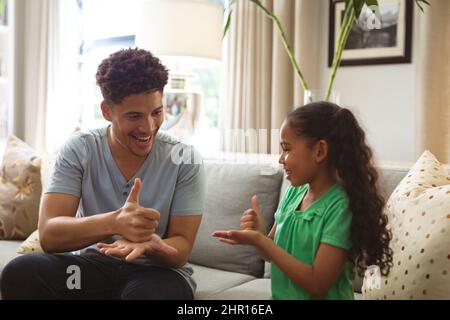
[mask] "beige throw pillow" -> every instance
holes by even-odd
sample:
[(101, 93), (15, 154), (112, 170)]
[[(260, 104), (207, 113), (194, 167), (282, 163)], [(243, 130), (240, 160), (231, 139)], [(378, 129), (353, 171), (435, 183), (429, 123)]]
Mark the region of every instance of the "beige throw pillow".
[(391, 246), (394, 252), (393, 262), (394, 264), (388, 277), (381, 277), (381, 281), (376, 282), (370, 275), (366, 275), (363, 286), (363, 294), (366, 299), (450, 299), (450, 174), (429, 151), (425, 151), (398, 186), (389, 199), (386, 208), (386, 213), (389, 219), (389, 226), (393, 235)]
[[(56, 160), (57, 154), (43, 154), (41, 161), (41, 173), (42, 195), (43, 195), (48, 186), (49, 179), (53, 171), (54, 164)], [(39, 236), (38, 230), (35, 230), (21, 245), (17, 250), (17, 253), (23, 254), (34, 253), (39, 253), (44, 252), (40, 245)]]
[(40, 169), (40, 159), (34, 150), (21, 140), (14, 136), (9, 136), (7, 142), (0, 173), (0, 239), (24, 239), (30, 235), (37, 227), (39, 203), (41, 192)]
[(35, 230), (20, 246), (17, 250), (17, 253), (23, 254), (34, 253), (40, 253), (44, 252), (40, 245), (39, 236), (38, 230)]
[[(48, 186), (49, 181), (52, 174), (57, 157), (57, 153), (44, 153), (41, 157), (41, 175), (42, 195), (44, 194)], [(34, 253), (39, 253), (44, 252), (40, 244), (39, 235), (38, 230), (35, 230), (21, 245), (17, 250), (17, 253), (23, 254)], [(80, 129), (76, 128), (73, 133), (76, 133), (80, 131)]]

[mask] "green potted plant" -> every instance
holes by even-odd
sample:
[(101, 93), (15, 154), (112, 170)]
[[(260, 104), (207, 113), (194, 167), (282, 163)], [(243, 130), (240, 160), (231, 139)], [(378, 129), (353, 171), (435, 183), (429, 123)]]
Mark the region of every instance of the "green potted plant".
[[(378, 12), (378, 0), (345, 0), (345, 10), (337, 44), (335, 50), (329, 79), (326, 92), (326, 100), (329, 100), (338, 68), (341, 61), (343, 51), (352, 27), (355, 22), (359, 17), (364, 6), (367, 5), (374, 13)], [(297, 75), (304, 90), (309, 90), (307, 83), (300, 69), (299, 64), (294, 55), (293, 51), (288, 42), (282, 24), (276, 15), (268, 9), (258, 0), (246, 0), (252, 2), (266, 14), (269, 18), (273, 20), (281, 37), (282, 41), (296, 74)], [(236, 3), (237, 0), (231, 0), (229, 10), (225, 26), (223, 36), (225, 36), (229, 28), (233, 10), (232, 6)], [(429, 5), (428, 1), (424, 0), (414, 0), (423, 13), (423, 4)]]

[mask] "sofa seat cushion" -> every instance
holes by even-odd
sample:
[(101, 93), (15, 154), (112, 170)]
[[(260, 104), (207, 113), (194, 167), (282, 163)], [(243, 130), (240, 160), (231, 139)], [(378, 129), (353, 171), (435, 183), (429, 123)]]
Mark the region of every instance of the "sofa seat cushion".
[[(205, 299), (212, 300), (269, 300), (271, 295), (271, 279), (261, 278), (263, 279), (255, 279), (226, 290), (208, 297)], [(354, 300), (364, 300), (364, 296), (360, 293), (354, 292)]]
[(271, 295), (271, 279), (255, 279), (244, 283), (211, 296), (207, 297), (207, 299), (220, 300), (269, 300)]
[(192, 264), (194, 271), (193, 277), (197, 284), (197, 287), (195, 295), (195, 299), (205, 299), (213, 295), (221, 292), (233, 287), (238, 286), (243, 283), (256, 279), (249, 275), (221, 270)]
[(20, 255), (17, 252), (18, 247), (21, 245), (22, 241), (12, 240), (1, 240), (0, 243), (0, 274), (5, 266), (14, 258)]

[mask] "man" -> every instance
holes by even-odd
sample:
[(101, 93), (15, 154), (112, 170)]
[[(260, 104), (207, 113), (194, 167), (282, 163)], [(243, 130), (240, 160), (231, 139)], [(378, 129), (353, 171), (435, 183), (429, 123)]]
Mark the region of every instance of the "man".
[[(112, 54), (100, 64), (96, 77), (104, 99), (101, 106), (103, 117), (110, 122), (109, 126), (73, 136), (61, 149), (47, 191), (42, 200), (38, 227), (41, 245), (46, 253), (21, 256), (10, 262), (3, 271), (1, 287), (3, 299), (39, 298), (126, 299), (193, 299), (195, 284), (191, 277), (192, 270), (187, 263), (201, 219), (204, 194), (204, 172), (197, 153), (191, 148), (180, 144), (158, 130), (164, 120), (162, 95), (168, 76), (166, 68), (148, 50), (128, 49)], [(78, 250), (78, 254), (54, 255)], [(187, 161), (178, 164), (180, 155)]]

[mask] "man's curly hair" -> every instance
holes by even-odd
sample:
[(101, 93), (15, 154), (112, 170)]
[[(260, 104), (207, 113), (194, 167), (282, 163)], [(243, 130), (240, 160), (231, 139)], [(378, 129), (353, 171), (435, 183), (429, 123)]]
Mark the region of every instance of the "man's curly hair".
[(162, 91), (168, 80), (168, 71), (158, 58), (148, 51), (136, 48), (130, 48), (121, 50), (112, 54), (101, 62), (96, 73), (96, 81), (100, 88), (103, 97), (106, 101), (114, 103), (121, 103), (124, 98), (132, 94), (147, 92)]

